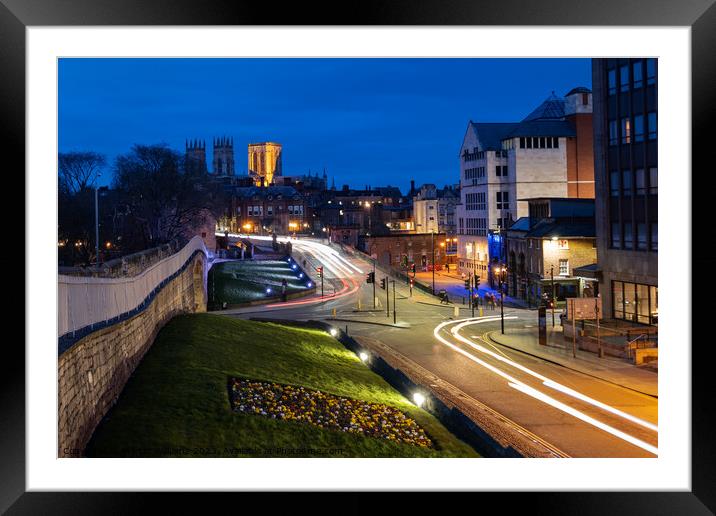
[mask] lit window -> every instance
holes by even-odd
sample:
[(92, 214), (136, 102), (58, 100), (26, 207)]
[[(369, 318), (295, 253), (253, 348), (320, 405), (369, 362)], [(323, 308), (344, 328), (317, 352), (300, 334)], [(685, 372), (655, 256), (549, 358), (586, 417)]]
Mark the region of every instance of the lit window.
[(560, 259), (559, 262), (559, 274), (562, 275), (569, 275), (569, 263), (567, 259)]
[(569, 241), (567, 240), (558, 240), (558, 246), (557, 244), (558, 249), (563, 250), (568, 250), (569, 248)]
[(621, 137), (622, 135), (621, 144), (627, 144), (631, 143), (631, 124), (629, 118), (622, 118), (621, 127)]

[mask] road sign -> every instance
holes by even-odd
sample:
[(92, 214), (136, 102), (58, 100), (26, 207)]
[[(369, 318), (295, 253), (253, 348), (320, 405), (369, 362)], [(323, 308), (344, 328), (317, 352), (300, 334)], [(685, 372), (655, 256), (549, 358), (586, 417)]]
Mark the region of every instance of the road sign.
[(597, 308), (601, 318), (602, 316), (602, 308), (601, 297), (588, 297), (584, 298), (567, 298), (566, 302), (567, 312), (567, 320), (593, 320), (597, 318)]

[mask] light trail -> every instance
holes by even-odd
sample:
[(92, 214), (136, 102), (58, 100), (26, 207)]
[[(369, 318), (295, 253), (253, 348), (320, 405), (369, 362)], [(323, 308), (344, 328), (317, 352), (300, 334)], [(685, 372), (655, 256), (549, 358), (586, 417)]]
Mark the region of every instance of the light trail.
[(466, 321), (472, 321), (476, 324), (498, 321), (500, 317), (488, 317), (478, 320), (471, 318), (447, 321), (441, 323), (434, 328), (434, 337), (445, 345), (474, 362), (482, 366), (508, 381), (508, 386), (554, 407), (568, 414), (649, 452), (658, 456), (658, 448), (626, 433), (591, 417), (529, 386), (505, 372), (451, 343), (440, 335), (440, 332), (445, 326)]
[(477, 323), (468, 321), (451, 328), (451, 333), (455, 338), (479, 351), (520, 370), (542, 381), (545, 386), (552, 388), (570, 396), (597, 407), (648, 429), (658, 432), (658, 427), (651, 423), (643, 420), (581, 393), (559, 383), (532, 370), (504, 356), (498, 354), (474, 342), (458, 333), (463, 327), (472, 325)]

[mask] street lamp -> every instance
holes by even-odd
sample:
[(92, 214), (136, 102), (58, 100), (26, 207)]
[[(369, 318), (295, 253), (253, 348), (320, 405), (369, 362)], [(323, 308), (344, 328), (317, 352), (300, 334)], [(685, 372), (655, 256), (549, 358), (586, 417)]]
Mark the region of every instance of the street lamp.
[(554, 310), (556, 302), (555, 293), (554, 275), (553, 273), (554, 267), (553, 263), (550, 267), (551, 282), (552, 294), (551, 304), (552, 318), (552, 323), (553, 329), (555, 326), (555, 312)]
[(503, 266), (500, 270), (499, 279), (499, 285), (501, 302), (500, 306), (501, 310), (501, 333), (504, 334), (504, 291), (503, 286), (507, 271), (507, 268)]
[(432, 255), (432, 294), (435, 295), (435, 257), (434, 236), (435, 234), (433, 230), (431, 233)]

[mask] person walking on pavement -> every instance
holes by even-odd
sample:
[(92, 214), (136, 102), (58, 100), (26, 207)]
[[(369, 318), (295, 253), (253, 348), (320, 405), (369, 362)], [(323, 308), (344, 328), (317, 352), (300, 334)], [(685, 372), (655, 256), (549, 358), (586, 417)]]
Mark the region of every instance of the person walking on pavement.
[(282, 282), (281, 291), (281, 298), (284, 303), (287, 299), (287, 280), (283, 278)]

